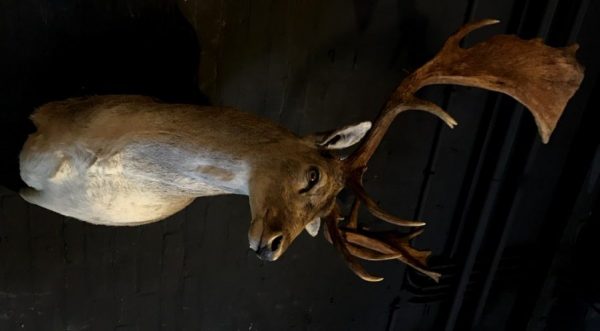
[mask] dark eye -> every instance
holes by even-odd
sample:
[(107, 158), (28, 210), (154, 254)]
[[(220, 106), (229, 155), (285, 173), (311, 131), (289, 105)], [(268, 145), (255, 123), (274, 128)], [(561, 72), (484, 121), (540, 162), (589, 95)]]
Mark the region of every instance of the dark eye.
[(308, 185), (299, 192), (303, 193), (307, 192), (315, 186), (318, 182), (320, 178), (320, 174), (318, 169), (315, 167), (310, 167), (306, 174), (307, 184)]
[(307, 173), (307, 179), (309, 184), (315, 184), (319, 181), (319, 177), (320, 175), (318, 169), (314, 167), (311, 167)]

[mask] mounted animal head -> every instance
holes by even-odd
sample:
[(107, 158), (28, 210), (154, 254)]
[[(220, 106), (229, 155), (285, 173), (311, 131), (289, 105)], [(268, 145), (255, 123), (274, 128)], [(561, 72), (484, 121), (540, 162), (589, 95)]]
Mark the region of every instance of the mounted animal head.
[[(264, 174), (255, 177), (250, 184), (250, 200), (253, 218), (249, 233), (250, 246), (262, 259), (277, 260), (304, 227), (313, 235), (317, 232), (321, 217), (328, 223), (324, 236), (340, 250), (353, 272), (366, 281), (379, 281), (383, 278), (369, 275), (354, 258), (379, 261), (397, 259), (422, 272), (437, 281), (441, 275), (427, 270), (426, 260), (431, 252), (415, 250), (408, 242), (421, 233), (424, 222), (404, 220), (384, 212), (364, 190), (362, 180), (367, 164), (395, 117), (403, 111), (413, 109), (425, 111), (437, 116), (452, 128), (457, 122), (438, 106), (430, 102), (416, 98), (415, 93), (422, 87), (435, 84), (453, 84), (482, 88), (507, 94), (526, 106), (533, 115), (543, 142), (547, 143), (568, 101), (578, 88), (583, 78), (583, 67), (575, 60), (576, 45), (564, 48), (554, 48), (544, 45), (540, 39), (524, 40), (508, 35), (498, 35), (465, 49), (459, 46), (459, 42), (471, 31), (499, 21), (486, 19), (466, 25), (448, 39), (440, 52), (430, 61), (404, 79), (391, 97), (371, 128), (370, 122), (365, 122), (326, 134), (309, 136), (303, 139), (306, 147), (287, 160), (265, 160), (285, 169), (278, 169), (277, 173), (286, 173), (286, 180)], [(358, 213), (361, 203), (378, 219), (400, 226), (418, 228), (414, 232), (403, 236), (393, 233), (373, 233), (358, 226)], [(336, 196), (345, 187), (354, 192), (356, 198), (347, 216), (343, 217), (340, 205), (336, 202)], [(347, 158), (333, 157), (327, 150), (346, 148), (359, 142), (358, 148)]]
[(336, 197), (343, 188), (345, 179), (344, 164), (339, 158), (334, 156), (334, 152), (353, 146), (363, 138), (371, 127), (371, 122), (364, 122), (353, 125), (346, 126), (334, 131), (309, 135), (301, 139), (295, 138), (291, 140), (278, 141), (275, 148), (294, 151), (294, 153), (269, 153), (270, 158), (255, 165), (254, 174), (250, 175), (249, 192), (252, 220), (248, 235), (250, 247), (262, 259), (272, 261), (278, 259), (292, 241), (305, 229), (311, 236), (316, 236), (321, 223), (321, 218), (327, 216), (335, 206)]

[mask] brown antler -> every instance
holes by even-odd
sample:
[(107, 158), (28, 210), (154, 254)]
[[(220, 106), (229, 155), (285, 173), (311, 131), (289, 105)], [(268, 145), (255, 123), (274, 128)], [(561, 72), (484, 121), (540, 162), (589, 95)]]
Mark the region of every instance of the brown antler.
[(346, 185), (357, 194), (345, 227), (340, 226), (340, 212), (337, 206), (328, 219), (328, 235), (335, 245), (343, 254), (351, 269), (361, 278), (368, 281), (378, 281), (382, 278), (369, 275), (353, 257), (369, 260), (398, 259), (435, 280), (439, 280), (440, 274), (427, 270), (426, 261), (431, 252), (416, 250), (410, 246), (409, 241), (420, 234), (421, 230), (403, 237), (386, 234), (368, 233), (357, 228), (358, 211), (361, 201), (373, 215), (385, 221), (400, 226), (419, 227), (426, 224), (422, 222), (403, 220), (385, 212), (366, 194), (362, 184), (362, 176), (370, 159), (396, 116), (403, 111), (413, 109), (429, 112), (437, 116), (452, 128), (457, 124), (453, 118), (435, 104), (418, 98), (413, 95), (424, 86), (438, 84), (452, 84), (478, 87), (510, 95), (529, 109), (533, 115), (543, 142), (547, 143), (568, 101), (578, 88), (583, 78), (583, 68), (575, 58), (577, 44), (564, 48), (554, 48), (544, 45), (540, 39), (525, 40), (509, 35), (498, 35), (466, 49), (459, 46), (460, 41), (469, 33), (481, 27), (497, 23), (497, 20), (487, 19), (465, 25), (449, 38), (439, 53), (431, 60), (403, 80), (381, 112), (369, 134), (361, 145), (345, 162), (347, 176)]

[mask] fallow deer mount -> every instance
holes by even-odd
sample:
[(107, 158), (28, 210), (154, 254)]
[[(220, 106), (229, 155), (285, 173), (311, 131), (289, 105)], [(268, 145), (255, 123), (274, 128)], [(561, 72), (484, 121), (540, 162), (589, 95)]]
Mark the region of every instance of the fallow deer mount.
[[(38, 130), (27, 139), (20, 156), (21, 177), (29, 187), (19, 192), (25, 200), (67, 216), (97, 224), (129, 226), (159, 221), (183, 209), (197, 197), (224, 194), (248, 194), (252, 218), (248, 235), (250, 248), (263, 260), (277, 260), (304, 228), (313, 236), (318, 233), (321, 218), (326, 222), (325, 237), (339, 249), (351, 269), (365, 281), (378, 281), (383, 278), (370, 275), (356, 260), (400, 260), (437, 281), (441, 274), (427, 270), (426, 260), (430, 253), (410, 247), (410, 240), (421, 233), (424, 222), (401, 219), (382, 210), (363, 188), (362, 181), (369, 160), (396, 116), (406, 110), (416, 109), (435, 114), (452, 128), (457, 122), (436, 104), (415, 97), (415, 93), (424, 86), (436, 84), (455, 84), (482, 88), (510, 95), (528, 108), (533, 115), (543, 142), (547, 142), (568, 101), (578, 88), (583, 78), (583, 68), (575, 59), (576, 45), (564, 48), (554, 48), (544, 45), (540, 39), (524, 40), (508, 35), (498, 35), (468, 48), (460, 48), (459, 43), (470, 31), (498, 22), (490, 19), (467, 24), (451, 36), (436, 56), (402, 81), (374, 123), (363, 122), (326, 133), (300, 137), (272, 122), (229, 108), (162, 103), (151, 98), (139, 96), (96, 96), (49, 103), (39, 108), (31, 117)], [(400, 226), (416, 228), (411, 234), (401, 235), (395, 232), (375, 233), (358, 226), (358, 213), (362, 203), (378, 219)], [(347, 216), (343, 216), (336, 197), (345, 186), (357, 196)], [(346, 158), (336, 157), (329, 151), (345, 149), (356, 144), (361, 144)]]

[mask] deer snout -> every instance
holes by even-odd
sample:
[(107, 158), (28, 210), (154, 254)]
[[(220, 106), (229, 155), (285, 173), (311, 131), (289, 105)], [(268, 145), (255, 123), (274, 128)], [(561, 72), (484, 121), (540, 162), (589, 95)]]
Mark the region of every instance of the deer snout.
[(263, 260), (269, 261), (273, 261), (277, 259), (281, 255), (283, 246), (283, 233), (276, 233), (267, 238), (264, 238), (255, 251), (258, 257)]
[(261, 260), (273, 261), (280, 257), (285, 248), (284, 246), (285, 239), (280, 227), (278, 226), (269, 225), (264, 219), (254, 219), (251, 224), (248, 235), (250, 249), (254, 251)]

